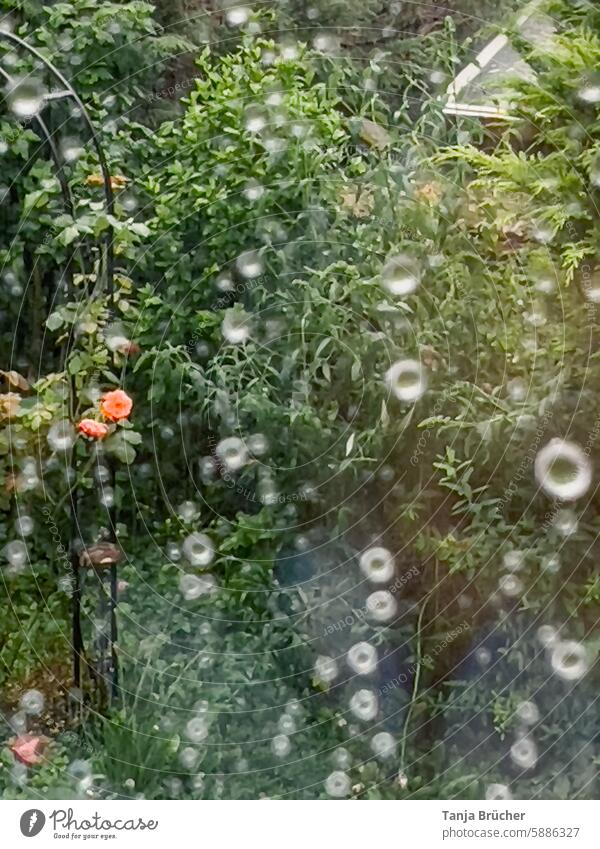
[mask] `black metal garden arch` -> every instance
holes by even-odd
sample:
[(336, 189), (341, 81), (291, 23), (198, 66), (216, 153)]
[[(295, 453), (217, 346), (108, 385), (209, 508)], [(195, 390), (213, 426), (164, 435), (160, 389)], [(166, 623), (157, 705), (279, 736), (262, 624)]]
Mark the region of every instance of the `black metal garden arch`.
[[(109, 637), (104, 647), (105, 657), (101, 656), (95, 664), (87, 658), (83, 638), (81, 609), (82, 603), (82, 569), (91, 564), (90, 554), (93, 547), (78, 551), (73, 543), (80, 534), (77, 456), (75, 449), (71, 455), (71, 464), (74, 474), (75, 486), (70, 490), (69, 506), (71, 517), (71, 537), (69, 548), (72, 573), (72, 642), (74, 687), (80, 690), (82, 683), (82, 671), (85, 667), (108, 700), (116, 698), (118, 682), (118, 670), (116, 649), (117, 637), (117, 565), (114, 558), (110, 558), (108, 591), (101, 576), (101, 595), (108, 597)], [(103, 182), (105, 207), (108, 215), (113, 216), (115, 201), (108, 161), (86, 106), (69, 81), (51, 61), (26, 41), (8, 29), (0, 29), (0, 41), (8, 42), (12, 48), (26, 52), (45, 68), (59, 88), (44, 96), (39, 112), (31, 116), (31, 122), (46, 147), (55, 169), (66, 211), (74, 218), (75, 204), (64, 170), (64, 164), (54, 138), (43, 117), (43, 110), (54, 101), (71, 100), (76, 106), (97, 156)], [(110, 223), (103, 236), (103, 271), (109, 311), (113, 305), (114, 282), (114, 234)], [(73, 262), (75, 246), (64, 270), (68, 293), (73, 291)], [(116, 518), (113, 506), (109, 510), (109, 531), (112, 543), (116, 542)], [(17, 83), (5, 69), (0, 69), (0, 76), (9, 88)], [(114, 487), (114, 467), (110, 463), (111, 483)]]

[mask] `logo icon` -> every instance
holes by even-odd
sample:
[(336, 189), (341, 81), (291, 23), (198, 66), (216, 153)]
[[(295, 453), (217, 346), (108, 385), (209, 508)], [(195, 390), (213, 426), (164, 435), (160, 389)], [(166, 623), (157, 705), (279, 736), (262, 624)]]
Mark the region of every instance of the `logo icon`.
[(23, 835), (27, 837), (33, 837), (39, 834), (45, 825), (46, 818), (43, 812), (38, 809), (30, 809), (23, 813), (20, 819), (20, 828)]

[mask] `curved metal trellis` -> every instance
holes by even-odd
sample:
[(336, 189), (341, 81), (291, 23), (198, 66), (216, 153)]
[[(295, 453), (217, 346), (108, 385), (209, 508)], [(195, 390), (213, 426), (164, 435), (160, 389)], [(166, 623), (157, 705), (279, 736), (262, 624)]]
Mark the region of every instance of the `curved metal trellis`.
[[(75, 482), (69, 497), (71, 521), (70, 561), (72, 570), (72, 641), (74, 686), (80, 690), (82, 683), (82, 667), (86, 667), (94, 680), (105, 687), (108, 700), (116, 696), (118, 681), (118, 670), (116, 650), (117, 634), (117, 564), (110, 562), (108, 593), (105, 586), (104, 571), (98, 573), (102, 588), (102, 599), (108, 597), (109, 635), (102, 634), (96, 668), (87, 658), (84, 644), (81, 614), (83, 585), (82, 570), (91, 565), (87, 547), (80, 553), (74, 544), (80, 533), (77, 452), (71, 453), (71, 466)], [(105, 209), (109, 216), (114, 215), (114, 195), (108, 161), (97, 133), (85, 105), (69, 81), (52, 62), (26, 41), (9, 30), (0, 30), (0, 38), (35, 58), (63, 88), (44, 96), (41, 110), (31, 117), (31, 122), (46, 145), (58, 179), (65, 209), (74, 218), (75, 204), (63, 167), (63, 163), (52, 134), (41, 113), (50, 102), (69, 99), (74, 102), (96, 152), (103, 181)], [(112, 307), (114, 292), (114, 229), (109, 225), (104, 234), (104, 272), (109, 311)], [(73, 295), (73, 262), (76, 248), (73, 248), (65, 269), (67, 292)], [(110, 539), (113, 544), (116, 540), (116, 518), (113, 506), (109, 510)], [(4, 69), (0, 69), (0, 75), (10, 87), (16, 82)], [(111, 484), (114, 488), (114, 467), (110, 464)], [(74, 377), (71, 390), (74, 397)]]

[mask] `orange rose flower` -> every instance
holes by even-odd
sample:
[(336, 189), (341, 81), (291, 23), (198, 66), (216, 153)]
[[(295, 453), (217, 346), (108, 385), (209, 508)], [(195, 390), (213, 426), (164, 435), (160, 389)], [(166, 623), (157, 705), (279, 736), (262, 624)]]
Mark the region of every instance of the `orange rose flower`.
[(78, 423), (78, 428), (79, 432), (93, 439), (102, 439), (108, 434), (108, 427), (103, 423), (90, 419), (84, 419)]
[(16, 759), (28, 766), (36, 765), (43, 760), (43, 753), (49, 741), (46, 737), (29, 734), (25, 734), (18, 737), (10, 747)]
[(132, 409), (133, 403), (130, 397), (121, 389), (108, 392), (102, 399), (100, 407), (102, 414), (108, 419), (112, 421), (118, 421), (128, 417)]

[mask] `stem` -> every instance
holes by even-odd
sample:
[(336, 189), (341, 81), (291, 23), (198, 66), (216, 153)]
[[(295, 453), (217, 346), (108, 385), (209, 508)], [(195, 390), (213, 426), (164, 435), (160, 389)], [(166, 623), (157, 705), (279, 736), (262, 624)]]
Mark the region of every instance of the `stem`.
[(416, 669), (412, 692), (408, 710), (403, 729), (401, 742), (400, 759), (400, 769), (404, 772), (407, 743), (410, 723), (418, 695), (422, 665), (422, 627), (424, 615), (428, 602), (433, 593), (431, 591), (425, 598), (417, 620), (416, 633), (416, 644), (417, 652)]

